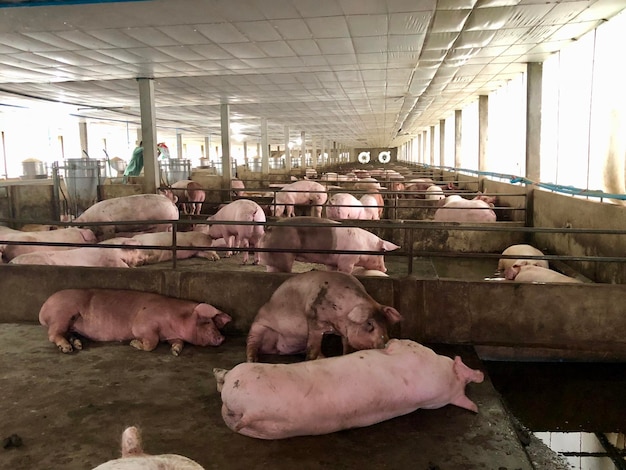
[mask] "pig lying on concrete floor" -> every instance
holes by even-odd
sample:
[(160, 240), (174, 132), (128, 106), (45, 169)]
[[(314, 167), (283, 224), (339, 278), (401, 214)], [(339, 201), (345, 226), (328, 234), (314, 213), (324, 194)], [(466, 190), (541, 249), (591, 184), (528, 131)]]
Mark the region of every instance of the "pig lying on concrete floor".
[(518, 244), (507, 247), (502, 253), (502, 255), (511, 256), (516, 256), (516, 258), (503, 258), (499, 259), (497, 270), (503, 272), (512, 267), (517, 261), (522, 260), (528, 261), (527, 265), (533, 265), (540, 266), (544, 268), (549, 268), (549, 263), (547, 260), (537, 259), (526, 259), (525, 256), (544, 256), (544, 253), (531, 245), (525, 244)]
[(97, 466), (92, 470), (160, 470), (203, 470), (203, 467), (194, 461), (183, 456), (175, 454), (171, 454), (151, 455), (144, 453), (139, 430), (136, 427), (132, 426), (125, 429), (122, 435), (122, 458), (109, 461)]
[(382, 348), (388, 340), (388, 326), (398, 323), (403, 318), (395, 308), (379, 304), (366, 291), (364, 287), (353, 275), (337, 272), (311, 271), (293, 276), (279, 286), (268, 302), (260, 308), (250, 328), (247, 339), (246, 356), (248, 362), (258, 361), (258, 354), (297, 354), (306, 352), (308, 359), (315, 359), (322, 356), (321, 350), (323, 335), (327, 333), (339, 334), (342, 338), (344, 355), (351, 348), (357, 349)]
[(194, 301), (178, 299), (157, 294), (130, 290), (102, 289), (65, 289), (57, 292), (49, 297), (40, 309), (39, 320), (41, 324), (48, 327), (48, 338), (64, 353), (82, 349), (82, 342), (71, 333), (76, 333), (96, 341), (124, 341), (131, 340), (130, 345), (140, 350), (149, 351), (154, 350), (160, 341), (170, 342), (172, 355), (178, 356), (181, 352), (185, 341), (193, 345), (206, 346), (218, 346), (225, 340), (219, 330), (232, 320), (229, 315), (208, 304)]
[(533, 260), (517, 260), (513, 265), (504, 272), (505, 278), (508, 280), (520, 282), (549, 283), (581, 283), (581, 280), (567, 276), (551, 269), (533, 264)]
[(280, 439), (296, 436), (325, 434), (345, 429), (367, 426), (410, 413), (420, 408), (433, 409), (452, 404), (475, 412), (479, 409), (465, 394), (465, 386), (471, 382), (481, 383), (484, 378), (483, 372), (466, 367), (459, 356), (454, 359), (441, 355), (413, 341), (391, 339), (384, 349), (372, 349), (336, 357), (290, 364), (242, 363), (230, 370), (213, 369), (222, 400), (222, 417), (229, 428), (241, 434), (262, 439)]

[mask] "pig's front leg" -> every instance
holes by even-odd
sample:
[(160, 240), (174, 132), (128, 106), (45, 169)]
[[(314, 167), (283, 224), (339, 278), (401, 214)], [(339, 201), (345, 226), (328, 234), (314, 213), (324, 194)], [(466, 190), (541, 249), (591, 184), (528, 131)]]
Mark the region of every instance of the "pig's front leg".
[(205, 258), (211, 261), (215, 261), (220, 259), (220, 258), (216, 251), (199, 251), (196, 256), (198, 257)]
[(319, 322), (314, 319), (312, 320), (308, 320), (308, 328), (309, 328), (307, 340), (306, 359), (308, 360), (312, 360), (324, 357), (321, 350), (322, 342), (324, 334), (328, 333), (335, 334), (337, 333), (333, 326), (325, 322)]
[(180, 355), (184, 346), (184, 341), (179, 339), (175, 339), (169, 341), (171, 345), (171, 351), (172, 355), (176, 356), (176, 357)]

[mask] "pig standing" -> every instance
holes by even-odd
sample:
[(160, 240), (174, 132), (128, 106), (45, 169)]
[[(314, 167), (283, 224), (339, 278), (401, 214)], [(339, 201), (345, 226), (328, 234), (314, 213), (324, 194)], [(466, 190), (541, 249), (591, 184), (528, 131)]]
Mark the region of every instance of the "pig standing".
[(440, 186), (434, 185), (430, 185), (426, 190), (425, 200), (440, 200), (445, 198), (444, 192), (443, 190)]
[[(92, 230), (72, 227), (57, 230), (36, 232), (23, 232), (19, 231), (5, 232), (0, 235), (0, 239), (11, 241), (51, 243), (67, 243), (80, 244), (97, 243), (96, 237)], [(18, 245), (0, 244), (0, 253), (5, 261), (10, 261), (16, 257), (24, 254), (42, 251), (51, 252), (49, 251), (68, 250), (74, 248), (70, 246), (38, 245)]]
[(482, 200), (478, 199), (468, 200), (455, 195), (445, 198), (443, 207), (438, 208), (434, 216), (434, 221), (441, 222), (477, 223), (496, 222), (496, 214), (492, 209), (490, 204)]
[(501, 272), (505, 271), (514, 265), (516, 261), (524, 259), (524, 260), (529, 261), (527, 265), (531, 264), (545, 268), (549, 268), (549, 264), (547, 260), (533, 259), (526, 259), (525, 256), (544, 256), (544, 253), (532, 246), (527, 244), (519, 244), (515, 245), (511, 245), (502, 252), (502, 255), (512, 256), (516, 256), (516, 258), (503, 258), (499, 259), (497, 270)]
[[(298, 252), (261, 252), (260, 257), (260, 264), (265, 265), (267, 272), (291, 272), (294, 261), (325, 264), (330, 270), (335, 270), (347, 273), (351, 273), (355, 266), (361, 266), (370, 269), (386, 272), (383, 253), (400, 248), (391, 242), (382, 239), (367, 230), (356, 227), (344, 227), (340, 223), (326, 219), (318, 219), (314, 217), (296, 217), (279, 222), (276, 226), (268, 227), (265, 234), (259, 243), (260, 247), (265, 249), (308, 250), (379, 251), (381, 255), (376, 255), (361, 253), (314, 253), (302, 251)], [(300, 224), (317, 224), (317, 226), (305, 226)]]
[(230, 429), (244, 435), (261, 439), (281, 439), (295, 436), (327, 434), (341, 430), (367, 426), (410, 413), (420, 408), (435, 409), (450, 404), (475, 412), (478, 406), (465, 395), (465, 386), (471, 382), (481, 383), (484, 379), (484, 373), (466, 366), (458, 356), (453, 359), (441, 355), (413, 341), (392, 339), (384, 349), (371, 349), (342, 356), (290, 364), (242, 363), (230, 370), (214, 369), (218, 389), (221, 393), (223, 419)]
[(245, 187), (244, 182), (237, 178), (233, 178), (232, 180), (231, 178), (231, 184), (232, 196), (235, 197), (243, 197), (245, 193)]
[(532, 263), (533, 260), (517, 260), (512, 266), (505, 270), (505, 279), (520, 282), (527, 282), (550, 283), (560, 282), (567, 283), (581, 283), (582, 281), (565, 275), (545, 267), (539, 266)]
[(301, 180), (284, 186), (281, 190), (276, 193), (275, 197), (270, 206), (271, 214), (277, 217), (281, 217), (284, 212), (287, 217), (295, 217), (295, 211), (294, 206), (299, 205), (306, 205), (311, 206), (311, 214), (317, 217), (321, 217), (323, 206), (327, 200), (327, 194), (324, 186), (319, 183), (308, 180)]
[(112, 238), (116, 232), (159, 231), (167, 231), (171, 229), (171, 224), (159, 224), (149, 223), (149, 221), (179, 220), (179, 211), (175, 204), (166, 196), (158, 194), (141, 194), (114, 198), (101, 201), (90, 207), (75, 219), (75, 223), (112, 222), (138, 221), (138, 224), (127, 224), (94, 226), (93, 230), (103, 239)]
[(178, 202), (182, 207), (184, 214), (200, 215), (203, 203), (206, 195), (205, 192), (200, 184), (191, 180), (180, 180), (171, 185), (171, 188), (176, 190), (174, 194), (178, 197)]
[[(256, 247), (263, 236), (265, 231), (263, 224), (267, 221), (263, 210), (256, 202), (246, 199), (240, 199), (231, 202), (222, 208), (214, 215), (208, 218), (209, 221), (231, 221), (254, 222), (259, 223), (252, 225), (230, 225), (213, 224), (208, 227), (203, 225), (198, 225), (194, 230), (201, 231), (208, 234), (212, 239), (216, 240), (223, 238), (228, 248), (238, 247), (239, 248)], [(249, 253), (244, 250), (243, 260), (243, 264), (247, 263), (249, 259)], [(259, 253), (255, 251), (253, 264), (259, 264)], [(232, 255), (232, 251), (227, 251), (225, 255), (227, 257)]]
[(326, 215), (330, 220), (353, 219), (363, 219), (364, 217), (363, 205), (360, 200), (348, 193), (335, 193), (329, 199), (326, 208)]
[(352, 275), (336, 272), (311, 271), (293, 276), (283, 283), (273, 294), (269, 301), (260, 308), (248, 333), (246, 352), (247, 361), (256, 363), (259, 354), (297, 354), (306, 352), (307, 359), (315, 359), (321, 356), (322, 336), (326, 333), (339, 334), (342, 338), (344, 353), (348, 352), (349, 347), (356, 349), (379, 348), (384, 346), (388, 339), (387, 327), (401, 321), (402, 317), (394, 307), (379, 304), (367, 293), (363, 285)]
[[(219, 257), (216, 251), (207, 249), (212, 243), (212, 239), (207, 234), (196, 231), (176, 232), (176, 245), (186, 249), (176, 249), (176, 259), (186, 259), (194, 257), (205, 258), (212, 261), (218, 260)], [(139, 245), (168, 247), (173, 245), (173, 232), (158, 232), (156, 233), (145, 233), (135, 235), (131, 238), (137, 241)], [(173, 255), (172, 250), (166, 249), (140, 249), (140, 256), (143, 264), (153, 264), (171, 260)]]
[(54, 251), (41, 251), (19, 255), (11, 260), (9, 264), (30, 264), (43, 265), (66, 266), (105, 267), (117, 267), (126, 268), (133, 267), (143, 264), (142, 254), (140, 250), (125, 243), (123, 247), (117, 248), (101, 248), (93, 247), (75, 248), (70, 250)]
[(225, 340), (218, 328), (224, 327), (232, 319), (229, 315), (208, 304), (194, 301), (178, 299), (157, 294), (130, 290), (102, 289), (67, 289), (56, 292), (45, 301), (39, 312), (39, 320), (41, 324), (48, 327), (48, 338), (64, 353), (82, 349), (82, 342), (71, 334), (76, 333), (96, 341), (130, 341), (130, 345), (140, 350), (149, 351), (154, 350), (160, 341), (170, 342), (172, 355), (178, 356), (182, 350), (185, 342), (201, 346), (218, 346)]
[(122, 435), (122, 439), (121, 446), (122, 450), (120, 459), (111, 460), (95, 467), (93, 470), (155, 470), (159, 469), (166, 470), (205, 470), (198, 463), (186, 457), (175, 454), (168, 454), (152, 455), (144, 453), (140, 432), (134, 425), (125, 429)]
[(363, 207), (363, 213), (362, 220), (380, 220), (384, 205), (381, 194), (377, 192), (373, 193), (364, 194), (359, 200)]

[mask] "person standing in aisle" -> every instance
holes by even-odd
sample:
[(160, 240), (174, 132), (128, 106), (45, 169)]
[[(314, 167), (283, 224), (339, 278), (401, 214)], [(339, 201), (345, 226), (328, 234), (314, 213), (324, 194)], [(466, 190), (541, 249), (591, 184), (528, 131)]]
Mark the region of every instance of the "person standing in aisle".
[(144, 163), (143, 148), (143, 143), (142, 140), (134, 150), (130, 161), (124, 172), (124, 177), (123, 179), (124, 183), (128, 182), (128, 177), (131, 176), (132, 177), (139, 176), (143, 168)]

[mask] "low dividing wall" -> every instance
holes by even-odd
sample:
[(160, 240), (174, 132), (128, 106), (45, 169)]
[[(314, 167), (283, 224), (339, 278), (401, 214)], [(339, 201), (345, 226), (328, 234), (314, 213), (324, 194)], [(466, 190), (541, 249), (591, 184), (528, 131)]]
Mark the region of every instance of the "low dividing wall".
[[(626, 316), (623, 309), (626, 286), (605, 284), (549, 285), (441, 280), (425, 280), (412, 277), (397, 278), (360, 278), (370, 294), (381, 303), (394, 306), (404, 315), (404, 321), (393, 335), (425, 342), (501, 346), (517, 352), (529, 348), (555, 351), (553, 357), (576, 358), (626, 359)], [(256, 273), (231, 271), (205, 272), (165, 269), (161, 270), (81, 268), (42, 266), (0, 266), (0, 287), (3, 297), (0, 307), (0, 322), (20, 323), (37, 321), (39, 309), (48, 296), (60, 289), (93, 287), (141, 290), (210, 303), (232, 315), (234, 320), (225, 331), (227, 335), (245, 335), (257, 311), (270, 297), (274, 290), (292, 274)]]

